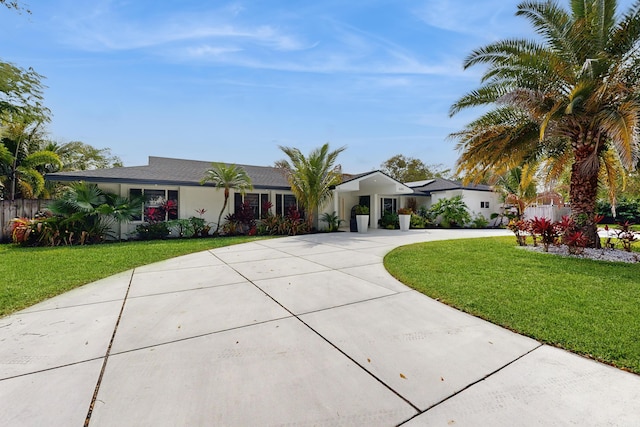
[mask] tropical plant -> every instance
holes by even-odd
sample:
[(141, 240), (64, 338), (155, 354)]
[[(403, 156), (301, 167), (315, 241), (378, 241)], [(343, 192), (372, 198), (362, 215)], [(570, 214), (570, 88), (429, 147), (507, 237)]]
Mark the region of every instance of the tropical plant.
[(33, 122), (16, 120), (5, 127), (0, 139), (0, 181), (4, 190), (4, 197), (13, 200), (18, 197), (25, 198), (38, 198), (45, 190), (44, 174), (48, 169), (61, 167), (62, 163), (57, 154), (51, 151), (39, 149), (42, 136), (41, 128), (42, 122)]
[(205, 176), (201, 179), (200, 184), (203, 185), (208, 182), (213, 183), (216, 187), (224, 189), (224, 202), (219, 215), (214, 233), (216, 236), (219, 232), (222, 216), (227, 206), (231, 189), (238, 191), (244, 195), (249, 190), (253, 188), (250, 177), (242, 167), (234, 164), (227, 165), (222, 163), (213, 163), (211, 167), (205, 172)]
[(101, 190), (96, 185), (83, 182), (76, 182), (70, 184), (64, 194), (58, 199), (51, 201), (47, 207), (49, 214), (41, 215), (29, 220), (24, 219), (14, 220), (14, 242), (28, 245), (48, 245), (55, 246), (60, 244), (71, 245), (77, 244), (96, 243), (102, 241), (110, 234), (112, 225), (132, 220), (135, 215), (139, 213), (143, 201), (139, 199), (130, 200)]
[(327, 143), (318, 148), (313, 150), (308, 156), (304, 156), (298, 148), (278, 146), (288, 156), (289, 160), (281, 160), (276, 162), (276, 166), (283, 170), (294, 194), (306, 212), (307, 226), (310, 231), (313, 226), (314, 214), (318, 208), (331, 199), (333, 195), (332, 187), (340, 183), (341, 179), (341, 167), (335, 164), (338, 156), (347, 147), (342, 147), (330, 152), (328, 143)]
[(470, 222), (471, 220), (467, 205), (463, 201), (462, 196), (453, 196), (455, 197), (439, 199), (430, 209), (431, 213), (434, 218), (439, 219), (439, 225), (445, 228), (456, 227), (461, 227)]
[(326, 229), (330, 232), (334, 232), (338, 231), (340, 226), (345, 220), (340, 219), (334, 210), (331, 214), (327, 212), (322, 215), (321, 220), (327, 223), (328, 228)]
[(531, 221), (530, 229), (533, 234), (539, 236), (543, 245), (545, 252), (548, 252), (549, 246), (556, 243), (558, 236), (558, 230), (556, 224), (547, 218), (543, 217), (534, 217)]
[(569, 12), (553, 1), (526, 1), (519, 4), (516, 15), (526, 17), (542, 38), (540, 42), (522, 39), (501, 40), (473, 51), (465, 60), (464, 68), (485, 64), (481, 87), (466, 94), (451, 107), (452, 116), (463, 109), (476, 106), (488, 106), (492, 108), (452, 137), (458, 140), (457, 148), (461, 151), (457, 171), (471, 179), (481, 179), (491, 170), (501, 173), (514, 167), (544, 160), (550, 179), (559, 176), (565, 168), (570, 167), (570, 202), (574, 219), (583, 214), (587, 216), (580, 228), (588, 238), (590, 247), (599, 245), (594, 219), (598, 181), (615, 181), (622, 167), (631, 171), (637, 163), (640, 104), (637, 97), (639, 80), (640, 53), (637, 48), (640, 40), (640, 4), (636, 3), (623, 15), (616, 14), (616, 0), (574, 1)]
[(516, 207), (518, 217), (522, 217), (527, 206), (534, 201), (537, 195), (536, 166), (532, 164), (525, 164), (525, 165), (512, 168), (504, 173), (497, 176), (490, 180), (493, 184), (494, 189), (500, 193), (504, 202)]

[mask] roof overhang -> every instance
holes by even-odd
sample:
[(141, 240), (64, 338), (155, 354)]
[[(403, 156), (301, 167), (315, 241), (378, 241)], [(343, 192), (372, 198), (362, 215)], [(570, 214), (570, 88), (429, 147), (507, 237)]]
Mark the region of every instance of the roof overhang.
[(374, 171), (369, 173), (339, 184), (334, 188), (339, 192), (362, 192), (374, 194), (394, 195), (403, 194), (412, 194), (413, 190), (406, 185), (379, 171)]

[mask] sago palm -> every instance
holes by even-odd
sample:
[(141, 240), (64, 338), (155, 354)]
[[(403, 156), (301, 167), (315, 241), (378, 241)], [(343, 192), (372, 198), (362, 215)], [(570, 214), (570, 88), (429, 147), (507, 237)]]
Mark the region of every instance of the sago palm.
[(282, 151), (288, 156), (289, 160), (279, 160), (275, 165), (283, 170), (294, 194), (300, 204), (304, 207), (308, 226), (310, 231), (312, 229), (315, 211), (332, 197), (332, 187), (340, 183), (341, 175), (341, 167), (335, 164), (338, 156), (347, 147), (341, 147), (333, 151), (329, 151), (328, 143), (312, 151), (308, 156), (304, 156), (298, 148), (279, 146)]
[(224, 202), (221, 210), (219, 214), (214, 234), (217, 235), (219, 231), (222, 216), (227, 206), (230, 193), (232, 189), (236, 190), (243, 194), (247, 191), (253, 189), (251, 179), (243, 168), (234, 164), (227, 165), (223, 163), (213, 163), (211, 168), (206, 171), (204, 176), (200, 182), (201, 186), (207, 182), (211, 182), (218, 188), (224, 189)]
[(491, 106), (490, 110), (466, 126), (462, 131), (452, 134), (461, 153), (458, 163), (458, 172), (472, 178), (481, 177), (493, 170), (501, 172), (532, 162), (545, 161), (551, 175), (558, 176), (566, 166), (571, 170), (569, 194), (573, 217), (589, 237), (590, 245), (595, 247), (598, 243), (594, 219), (599, 179), (612, 179), (602, 175), (599, 171), (615, 172), (617, 163), (632, 171), (638, 161), (640, 104), (638, 100), (640, 21), (640, 0), (636, 2), (622, 17), (616, 16), (616, 0), (571, 0), (569, 12), (553, 1), (520, 3), (516, 14), (529, 20), (541, 38), (540, 42), (518, 39), (502, 40), (473, 51), (464, 62), (465, 68), (480, 64), (486, 66), (480, 87), (464, 96), (451, 107), (452, 115), (463, 109), (476, 106)]

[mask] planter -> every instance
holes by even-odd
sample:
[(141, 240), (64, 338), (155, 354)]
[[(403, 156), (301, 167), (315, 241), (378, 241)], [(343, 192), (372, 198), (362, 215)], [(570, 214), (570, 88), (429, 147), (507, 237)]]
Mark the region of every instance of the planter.
[(357, 229), (359, 233), (366, 233), (368, 228), (369, 216), (370, 215), (356, 215)]
[(411, 214), (400, 214), (399, 216), (398, 214), (400, 229), (402, 231), (408, 231), (410, 227)]

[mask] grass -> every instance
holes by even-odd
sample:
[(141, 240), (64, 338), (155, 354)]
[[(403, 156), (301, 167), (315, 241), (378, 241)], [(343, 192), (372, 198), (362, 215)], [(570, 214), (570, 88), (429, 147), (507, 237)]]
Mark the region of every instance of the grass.
[(262, 239), (259, 237), (230, 237), (224, 238), (190, 239), (179, 239), (116, 243), (87, 246), (73, 246), (38, 248), (27, 248), (14, 245), (0, 245), (0, 316), (4, 316), (80, 286), (132, 268), (178, 256), (209, 249)]
[(384, 262), (388, 271), (405, 284), (431, 297), (464, 311), (533, 338), (613, 365), (640, 374), (640, 265), (577, 259), (527, 251), (517, 248), (513, 237), (458, 240), (424, 243), (398, 248), (387, 255)]

